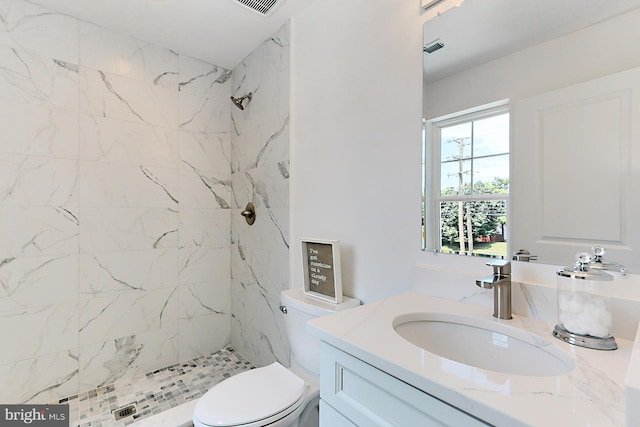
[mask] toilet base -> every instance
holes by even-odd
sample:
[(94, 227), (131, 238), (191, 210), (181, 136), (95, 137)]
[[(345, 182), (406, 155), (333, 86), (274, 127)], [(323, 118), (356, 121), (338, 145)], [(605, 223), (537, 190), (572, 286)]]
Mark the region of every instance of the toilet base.
[(319, 395), (311, 399), (307, 404), (300, 416), (297, 424), (290, 427), (319, 427)]
[[(319, 396), (315, 396), (302, 408), (300, 408), (288, 416), (272, 424), (269, 424), (269, 427), (319, 427)], [(294, 420), (290, 420), (293, 416)]]
[(292, 360), (289, 370), (299, 377), (303, 379), (307, 385), (307, 402), (299, 418), (296, 419), (296, 423), (288, 427), (319, 427), (319, 400), (320, 390), (319, 379), (317, 375), (303, 368), (297, 364), (295, 360)]

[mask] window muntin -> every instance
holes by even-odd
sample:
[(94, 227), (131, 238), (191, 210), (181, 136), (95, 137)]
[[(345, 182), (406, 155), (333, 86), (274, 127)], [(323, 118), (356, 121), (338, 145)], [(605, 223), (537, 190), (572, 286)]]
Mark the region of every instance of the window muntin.
[(468, 253), (492, 256), (507, 256), (509, 172), (509, 115), (506, 105), (501, 108), (481, 111), (433, 123), (430, 129), (435, 130), (431, 140), (436, 146), (431, 166), (438, 169), (433, 174), (434, 214), (425, 216), (437, 222), (433, 228), (437, 233), (435, 246), (443, 252)]

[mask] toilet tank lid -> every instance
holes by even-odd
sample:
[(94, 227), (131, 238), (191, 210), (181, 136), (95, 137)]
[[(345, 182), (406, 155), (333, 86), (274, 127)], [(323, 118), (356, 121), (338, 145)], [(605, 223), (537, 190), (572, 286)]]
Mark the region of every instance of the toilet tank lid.
[(286, 306), (291, 307), (313, 316), (323, 316), (357, 306), (361, 304), (359, 300), (344, 296), (342, 302), (338, 304), (332, 303), (316, 298), (311, 297), (305, 294), (303, 288), (293, 288), (282, 292), (281, 297), (281, 302)]

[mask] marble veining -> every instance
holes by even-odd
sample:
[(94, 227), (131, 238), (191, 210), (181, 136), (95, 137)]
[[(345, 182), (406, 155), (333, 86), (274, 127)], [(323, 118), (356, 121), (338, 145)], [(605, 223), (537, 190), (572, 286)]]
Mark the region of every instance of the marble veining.
[(179, 82), (178, 87), (181, 92), (196, 93), (208, 93), (216, 87), (215, 85), (221, 85), (230, 80), (232, 72), (215, 66), (213, 66), (197, 75), (190, 76), (183, 81)]
[[(9, 311), (32, 308), (37, 309), (55, 304), (62, 304), (71, 301), (75, 301), (78, 281), (76, 277), (68, 277), (68, 271), (78, 271), (78, 256), (73, 254), (57, 256), (44, 256), (22, 257), (4, 261), (0, 267), (0, 309)], [(55, 288), (57, 292), (51, 293), (50, 288)]]
[(79, 360), (80, 370), (78, 381), (80, 390), (85, 390), (108, 384), (114, 381), (121, 381), (142, 374), (148, 370), (148, 366), (164, 366), (175, 363), (178, 356), (178, 328), (176, 324), (172, 327), (160, 329), (148, 332), (142, 332), (132, 335), (93, 344), (83, 345)]
[[(20, 344), (0, 354), (0, 382), (10, 385), (0, 390), (0, 401), (8, 403), (50, 401), (177, 362), (209, 354), (233, 342), (257, 366), (278, 360), (288, 365), (288, 346), (278, 305), (281, 291), (288, 288), (289, 108), (289, 29), (288, 24), (251, 54), (234, 70), (228, 70), (21, 0), (1, 0), (0, 5), (0, 119), (5, 137), (0, 140), (0, 224), (0, 338)], [(229, 95), (252, 90), (257, 93), (246, 112), (232, 111)], [(259, 222), (250, 229), (239, 214), (249, 200), (259, 205)]]
[(141, 82), (150, 83), (156, 86), (175, 90), (179, 79), (179, 55), (169, 49), (119, 34), (99, 26), (80, 21), (79, 26), (79, 53), (81, 66), (137, 80)]
[(184, 91), (179, 93), (180, 114), (179, 119), (179, 128), (184, 130), (197, 131), (204, 131), (209, 133), (228, 132), (229, 126), (229, 105), (221, 104), (219, 101), (222, 97), (224, 93), (229, 93), (229, 85), (226, 81), (225, 83), (214, 87), (214, 93), (206, 97), (197, 96)]
[(23, 102), (76, 111), (78, 106), (77, 87), (79, 75), (78, 71), (75, 67), (67, 66), (62, 66), (52, 58), (0, 45), (0, 99), (7, 101)]
[(172, 127), (176, 126), (178, 117), (178, 91), (156, 86), (151, 82), (143, 82), (127, 77), (108, 73), (100, 70), (96, 71), (80, 67), (80, 73), (79, 90), (80, 108), (90, 114), (115, 119), (149, 124), (157, 126)]
[(118, 120), (94, 115), (80, 114), (79, 131), (83, 142), (80, 146), (78, 154), (80, 159), (84, 160), (171, 168), (175, 168), (176, 161), (179, 156), (178, 149), (178, 132), (174, 129), (155, 126), (148, 124)]
[[(231, 191), (231, 181), (224, 179), (220, 179), (210, 175), (202, 171), (185, 161), (182, 162), (189, 168), (191, 173), (184, 172), (182, 176), (190, 178), (201, 184), (199, 192), (195, 192), (188, 194), (193, 198), (185, 202), (189, 205), (194, 205), (202, 207), (211, 207), (216, 206), (222, 209), (229, 209), (229, 204), (226, 199)], [(203, 199), (210, 200), (209, 202), (203, 201)], [(193, 184), (191, 188), (197, 187)], [(211, 202), (215, 202), (212, 206)], [(211, 200), (210, 196), (214, 197)]]
[[(234, 107), (231, 111), (231, 178), (233, 194), (230, 201), (232, 212), (231, 222), (232, 238), (231, 242), (232, 288), (232, 345), (255, 365), (262, 366), (277, 360), (285, 365), (289, 364), (289, 345), (286, 338), (282, 315), (279, 310), (281, 291), (289, 288), (288, 277), (289, 241), (288, 235), (289, 213), (289, 174), (281, 172), (289, 168), (289, 78), (289, 24), (287, 24), (240, 63), (234, 70), (231, 80), (231, 93), (236, 97), (252, 92), (254, 96), (242, 112)], [(256, 205), (257, 220), (250, 228), (239, 214), (250, 200)]]
[[(414, 290), (438, 297), (491, 308), (493, 304), (493, 291), (471, 286), (476, 278), (486, 276), (486, 266), (483, 258), (471, 259), (472, 271), (459, 270), (456, 256), (436, 255), (439, 259), (439, 266), (431, 266), (428, 262), (413, 268), (412, 286)], [(557, 278), (556, 271), (560, 266), (521, 262), (513, 262), (512, 267), (512, 296), (513, 312), (520, 315), (550, 322), (557, 322)], [(640, 297), (637, 291), (637, 275), (623, 275), (619, 273), (611, 273), (616, 277), (611, 284), (612, 296), (610, 303), (614, 314), (612, 332), (614, 336), (630, 340), (634, 339), (640, 316)]]
[[(42, 205), (77, 205), (78, 164), (72, 160), (68, 159), (51, 158), (44, 156), (5, 154), (0, 154), (0, 177), (1, 181), (0, 188), (0, 205), (5, 206)], [(40, 182), (51, 182), (51, 186), (41, 186)]]
[[(631, 355), (632, 342), (622, 339), (617, 340), (619, 347), (616, 351), (599, 351), (573, 346), (552, 337), (553, 323), (516, 315), (509, 321), (494, 319), (489, 308), (452, 301), (414, 292), (409, 292), (333, 315), (311, 320), (309, 324), (311, 332), (333, 345), (411, 385), (432, 395), (493, 425), (528, 426), (564, 425), (569, 426), (625, 426), (624, 389), (625, 379)], [(393, 320), (404, 313), (443, 313), (481, 319), (483, 323), (490, 322), (524, 331), (546, 342), (573, 359), (575, 368), (568, 373), (549, 377), (537, 377), (514, 375), (478, 368), (449, 360), (424, 350), (404, 339), (393, 330)]]
[(231, 160), (231, 147), (230, 134), (227, 132), (217, 133), (195, 132), (179, 131), (180, 158), (181, 160), (180, 169), (205, 171), (215, 173), (225, 177), (230, 177), (231, 172), (230, 168)]
[(42, 403), (189, 359), (210, 354), (228, 345), (231, 338), (231, 174), (230, 97), (232, 71), (41, 7), (24, 0), (0, 0), (0, 120), (4, 134), (0, 142), (0, 306), (0, 339), (14, 344), (0, 353), (0, 403)]
[(100, 78), (108, 92), (109, 92), (119, 101), (123, 104), (125, 108), (129, 110), (134, 116), (138, 118), (143, 122), (145, 121), (140, 114), (136, 112), (128, 101), (121, 95), (118, 92), (113, 86), (108, 79), (105, 73), (101, 71), (98, 71)]
[[(148, 290), (172, 287), (178, 282), (178, 267), (174, 262), (178, 255), (178, 250), (174, 248), (162, 248), (131, 252), (106, 252), (80, 255), (80, 270), (79, 293), (97, 296), (112, 293), (116, 293), (128, 290)], [(135, 257), (137, 261), (134, 266), (130, 261), (131, 257)]]
[(67, 62), (78, 63), (78, 39), (77, 35), (78, 21), (72, 17), (54, 12), (22, 0), (3, 0), (0, 4), (0, 45), (24, 50), (53, 57)]
[[(3, 126), (3, 137), (0, 141), (0, 153), (40, 155), (63, 158), (74, 158), (78, 151), (78, 140), (77, 113), (60, 109), (53, 109), (47, 106), (20, 102), (0, 100), (0, 116)], [(31, 126), (24, 126), (27, 122)]]

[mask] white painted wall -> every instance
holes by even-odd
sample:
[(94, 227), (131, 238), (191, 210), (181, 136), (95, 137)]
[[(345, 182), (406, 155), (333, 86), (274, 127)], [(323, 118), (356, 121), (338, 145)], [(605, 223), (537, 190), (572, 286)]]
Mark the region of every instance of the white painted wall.
[(420, 248), (420, 196), (421, 62), (422, 27), (418, 1), (372, 0), (327, 0), (313, 4), (292, 22), (292, 135), (291, 158), (292, 171), (291, 194), (291, 287), (303, 286), (300, 239), (306, 237), (341, 240), (343, 292), (367, 302), (409, 289), (410, 272)]
[[(451, 271), (450, 257), (420, 252), (420, 129), (422, 93), (421, 70), (422, 21), (418, 2), (385, 0), (351, 1), (328, 0), (315, 3), (292, 22), (291, 258), (291, 287), (303, 286), (299, 240), (304, 237), (332, 238), (341, 240), (344, 293), (367, 302), (408, 290), (412, 265), (425, 264), (444, 271)], [(617, 21), (576, 33), (557, 41), (476, 68), (430, 85), (425, 97), (427, 118), (505, 98), (517, 99), (640, 65), (638, 49), (640, 15), (635, 13), (619, 17)], [(486, 272), (483, 262), (456, 256), (455, 267), (474, 275)], [(556, 55), (554, 43), (565, 45), (572, 55)], [(519, 55), (530, 62), (516, 66)], [(524, 75), (513, 79), (515, 68)], [(555, 277), (547, 279), (553, 285)]]

